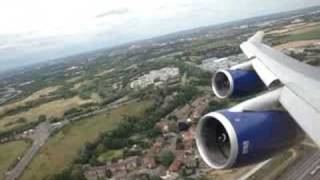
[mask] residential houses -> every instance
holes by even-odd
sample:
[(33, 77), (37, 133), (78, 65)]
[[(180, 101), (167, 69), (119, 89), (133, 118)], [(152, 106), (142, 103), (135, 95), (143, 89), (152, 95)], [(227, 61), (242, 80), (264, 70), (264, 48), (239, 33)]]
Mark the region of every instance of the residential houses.
[[(101, 166), (87, 168), (84, 175), (90, 180), (107, 179), (109, 178), (117, 180), (126, 179), (132, 174), (138, 177), (137, 175), (152, 175), (158, 176), (165, 180), (176, 179), (182, 173), (186, 176), (195, 176), (200, 174), (198, 168), (202, 164), (195, 146), (196, 121), (205, 110), (208, 104), (208, 95), (205, 95), (196, 99), (191, 103), (175, 111), (173, 115), (177, 116), (180, 120), (173, 120), (161, 119), (159, 123), (155, 126), (161, 129), (162, 135), (154, 141), (150, 148), (145, 151), (139, 156), (135, 156), (124, 159), (114, 163)], [(174, 155), (174, 159), (169, 167), (164, 167), (158, 160), (163, 151), (171, 151)], [(188, 124), (188, 128), (182, 131), (179, 130), (178, 123), (184, 120)], [(187, 121), (187, 119), (192, 119), (192, 121)]]

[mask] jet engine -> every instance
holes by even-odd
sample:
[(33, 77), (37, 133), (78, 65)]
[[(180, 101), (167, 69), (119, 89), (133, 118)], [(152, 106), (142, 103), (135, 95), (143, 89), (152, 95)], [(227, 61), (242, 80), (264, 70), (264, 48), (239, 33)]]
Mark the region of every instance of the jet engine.
[(204, 161), (211, 167), (217, 169), (223, 169), (242, 166), (262, 161), (271, 157), (275, 154), (287, 149), (302, 139), (304, 134), (300, 128), (289, 114), (280, 107), (278, 100), (281, 93), (281, 89), (277, 89), (241, 103), (227, 110), (223, 110), (209, 113), (202, 117), (198, 123), (196, 135), (196, 143), (200, 154)]
[(236, 97), (241, 97), (260, 90), (264, 88), (264, 84), (257, 74), (254, 70), (246, 70), (236, 69), (234, 70), (221, 70), (217, 71), (213, 77), (212, 82), (212, 88), (215, 94), (218, 98), (227, 98), (231, 96)]
[(247, 165), (265, 160), (282, 151), (289, 148), (301, 139), (301, 130), (287, 112), (273, 110), (269, 111), (241, 112), (222, 111), (210, 113), (204, 116), (200, 121), (197, 128), (196, 141), (199, 152), (204, 161), (211, 167), (217, 169), (222, 169)]

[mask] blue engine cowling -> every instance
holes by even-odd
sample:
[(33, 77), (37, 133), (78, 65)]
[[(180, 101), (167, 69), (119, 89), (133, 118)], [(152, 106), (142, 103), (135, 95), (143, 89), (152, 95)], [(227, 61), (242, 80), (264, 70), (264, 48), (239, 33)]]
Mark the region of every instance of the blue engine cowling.
[(197, 147), (203, 160), (211, 167), (217, 169), (223, 169), (242, 166), (262, 161), (271, 157), (275, 154), (287, 149), (302, 139), (303, 134), (298, 126), (287, 112), (277, 111), (239, 112), (220, 111), (210, 113), (201, 118), (198, 124), (196, 136)]
[(212, 82), (212, 88), (216, 96), (220, 98), (226, 98), (231, 96), (234, 97), (241, 97), (260, 90), (263, 89), (264, 85), (262, 81), (254, 70), (218, 70), (213, 77)]

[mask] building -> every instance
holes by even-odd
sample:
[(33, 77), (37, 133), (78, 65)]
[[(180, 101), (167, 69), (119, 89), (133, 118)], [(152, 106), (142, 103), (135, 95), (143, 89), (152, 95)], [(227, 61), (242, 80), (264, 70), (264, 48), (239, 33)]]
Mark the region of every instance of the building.
[(190, 119), (191, 117), (191, 120), (197, 119), (201, 117), (206, 109), (207, 109), (210, 97), (209, 95), (206, 95), (197, 99), (193, 102), (192, 101), (191, 107), (192, 105), (193, 109)]
[(130, 87), (134, 89), (145, 88), (149, 86), (150, 85), (154, 85), (161, 86), (165, 83), (163, 82), (168, 82), (173, 79), (177, 79), (179, 77), (180, 73), (178, 68), (171, 67), (167, 67), (159, 70), (155, 70), (151, 71), (147, 74), (144, 75), (140, 77), (136, 80), (130, 83)]
[(180, 158), (177, 157), (170, 166), (168, 170), (171, 172), (178, 172), (179, 171), (183, 164)]
[(134, 156), (124, 160), (120, 160), (116, 163), (106, 165), (102, 166), (97, 166), (88, 168), (85, 172), (85, 177), (89, 180), (93, 180), (104, 179), (112, 177), (116, 179), (121, 179), (127, 176), (128, 172), (129, 172), (136, 169), (137, 168), (141, 165), (141, 162), (140, 157), (136, 156)]
[(157, 163), (155, 157), (151, 155), (146, 155), (143, 160), (143, 165), (144, 167), (149, 169), (153, 169), (157, 167)]
[(86, 170), (84, 174), (86, 178), (86, 179), (91, 180), (96, 180), (104, 178), (108, 178), (107, 175), (107, 166), (99, 166), (97, 167), (91, 167), (87, 170)]
[(187, 103), (184, 107), (175, 112), (175, 116), (176, 116), (178, 120), (183, 120), (187, 119), (192, 111), (192, 107), (188, 104)]

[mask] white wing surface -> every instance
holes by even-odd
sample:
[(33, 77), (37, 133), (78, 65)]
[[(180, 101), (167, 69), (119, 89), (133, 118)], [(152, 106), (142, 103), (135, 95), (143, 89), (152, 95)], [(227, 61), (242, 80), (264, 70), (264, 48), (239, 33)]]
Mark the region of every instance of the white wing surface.
[(241, 48), (248, 57), (248, 58), (253, 59), (252, 62), (253, 67), (257, 73), (264, 81), (264, 83), (268, 86), (275, 81), (279, 81), (284, 87), (281, 93), (279, 100), (282, 105), (291, 115), (310, 137), (320, 146), (320, 68), (305, 64), (278, 51), (262, 43), (263, 36), (263, 32), (259, 32), (247, 41), (241, 44)]

